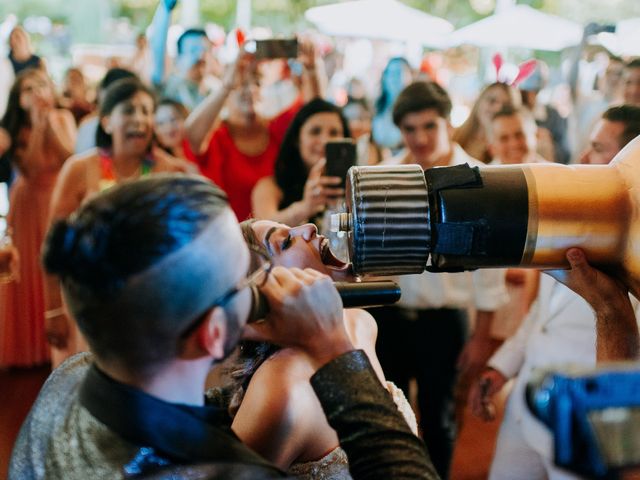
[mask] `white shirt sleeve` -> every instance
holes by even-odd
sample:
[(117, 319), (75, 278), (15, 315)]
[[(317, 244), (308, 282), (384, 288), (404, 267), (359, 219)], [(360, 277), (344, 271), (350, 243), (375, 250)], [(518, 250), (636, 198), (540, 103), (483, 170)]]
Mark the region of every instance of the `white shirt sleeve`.
[(527, 343), (530, 336), (534, 328), (539, 316), (539, 300), (535, 300), (524, 320), (514, 335), (505, 341), (505, 342), (494, 354), (488, 361), (488, 365), (504, 374), (506, 378), (512, 378), (516, 376), (524, 363)]
[(505, 279), (506, 269), (479, 269), (472, 273), (472, 278), (474, 289), (474, 305), (477, 310), (486, 311), (494, 311), (506, 303), (509, 299), (505, 283)]

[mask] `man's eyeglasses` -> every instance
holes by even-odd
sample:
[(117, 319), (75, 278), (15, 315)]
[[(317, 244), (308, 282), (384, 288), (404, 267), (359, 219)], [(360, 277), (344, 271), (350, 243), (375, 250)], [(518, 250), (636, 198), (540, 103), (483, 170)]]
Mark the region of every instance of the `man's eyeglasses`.
[[(265, 284), (272, 269), (273, 265), (265, 254), (257, 248), (249, 246), (250, 252), (252, 256), (251, 264), (259, 264), (260, 266), (250, 274), (241, 280), (227, 291), (216, 299), (212, 303), (206, 310), (207, 312), (213, 308), (218, 307), (224, 308), (232, 299), (238, 293), (247, 288), (260, 287)], [(194, 331), (203, 319), (203, 315), (200, 315), (184, 332), (181, 336), (185, 337)]]
[(250, 287), (261, 287), (266, 283), (269, 274), (273, 267), (272, 262), (266, 261), (252, 273), (243, 279), (216, 300), (213, 303), (210, 308), (217, 307), (223, 307), (238, 293), (244, 289)]

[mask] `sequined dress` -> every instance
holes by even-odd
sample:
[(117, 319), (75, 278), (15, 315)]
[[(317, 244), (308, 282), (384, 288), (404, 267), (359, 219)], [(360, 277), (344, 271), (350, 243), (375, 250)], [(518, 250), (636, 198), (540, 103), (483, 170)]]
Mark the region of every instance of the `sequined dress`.
[[(351, 480), (352, 478), (349, 472), (348, 458), (344, 450), (338, 446), (320, 459), (315, 461), (295, 463), (291, 466), (288, 472), (291, 475), (304, 480)], [(387, 389), (392, 396), (398, 410), (403, 416), (413, 433), (417, 435), (417, 423), (415, 415), (407, 399), (402, 390), (397, 387), (393, 382), (387, 382)]]

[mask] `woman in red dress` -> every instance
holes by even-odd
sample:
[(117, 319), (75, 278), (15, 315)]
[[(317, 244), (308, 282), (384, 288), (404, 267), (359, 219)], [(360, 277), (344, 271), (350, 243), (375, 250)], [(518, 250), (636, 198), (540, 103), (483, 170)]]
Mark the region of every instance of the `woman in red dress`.
[(45, 71), (38, 69), (28, 69), (18, 75), (10, 92), (7, 111), (1, 125), (9, 133), (12, 143), (9, 153), (19, 174), (10, 191), (10, 205), (8, 221), (20, 259), (18, 280), (0, 286), (0, 367), (39, 365), (49, 361), (49, 349), (45, 333), (45, 307), (43, 287), (43, 272), (40, 265), (40, 250), (48, 225), (49, 206), (54, 183), (63, 164), (73, 150), (76, 132), (75, 121), (69, 111), (55, 108), (55, 99), (53, 86)]

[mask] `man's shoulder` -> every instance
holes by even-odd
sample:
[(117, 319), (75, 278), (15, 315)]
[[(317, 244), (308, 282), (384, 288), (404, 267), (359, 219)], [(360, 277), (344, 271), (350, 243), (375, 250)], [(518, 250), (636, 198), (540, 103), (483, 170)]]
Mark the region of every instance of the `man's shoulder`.
[(93, 361), (93, 355), (87, 352), (83, 352), (73, 356), (68, 359), (52, 372), (43, 386), (31, 411), (36, 411), (43, 408), (51, 408), (52, 404), (56, 406), (60, 409), (65, 409), (77, 398), (77, 389), (79, 385), (84, 378)]
[(67, 421), (73, 406), (76, 404), (78, 388), (92, 362), (91, 354), (84, 353), (73, 356), (66, 361), (51, 374), (43, 386), (27, 418), (22, 426), (12, 454), (9, 472), (9, 478), (37, 478), (41, 477), (36, 472), (44, 473), (50, 442), (55, 442), (55, 434)]

